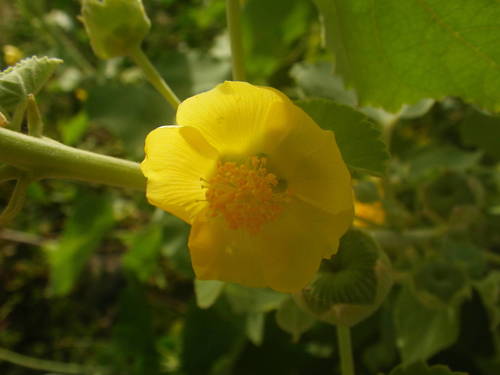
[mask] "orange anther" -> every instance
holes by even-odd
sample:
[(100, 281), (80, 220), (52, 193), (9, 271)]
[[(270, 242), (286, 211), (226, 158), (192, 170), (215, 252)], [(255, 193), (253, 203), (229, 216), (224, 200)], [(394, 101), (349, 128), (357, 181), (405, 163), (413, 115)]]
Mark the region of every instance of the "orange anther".
[(206, 198), (209, 204), (210, 216), (222, 215), (231, 229), (244, 229), (252, 233), (258, 233), (264, 224), (275, 219), (281, 214), (284, 205), (289, 199), (288, 193), (275, 191), (278, 184), (278, 178), (266, 169), (266, 158), (253, 156), (244, 163), (238, 164), (234, 162), (219, 162), (214, 176), (208, 180)]

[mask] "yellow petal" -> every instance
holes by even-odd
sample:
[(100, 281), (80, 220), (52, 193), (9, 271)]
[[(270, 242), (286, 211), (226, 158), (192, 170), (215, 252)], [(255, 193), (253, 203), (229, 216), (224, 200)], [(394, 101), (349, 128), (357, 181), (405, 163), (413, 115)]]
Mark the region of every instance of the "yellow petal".
[(278, 91), (270, 88), (254, 86), (244, 82), (235, 82), (227, 81), (211, 90), (187, 99), (179, 106), (176, 119), (179, 125), (196, 127), (202, 133), (205, 139), (223, 155), (247, 155), (265, 153), (283, 138), (289, 130), (288, 121), (286, 114), (288, 106), (292, 104), (288, 98)]
[(190, 224), (194, 217), (206, 206), (205, 197), (205, 191), (202, 187), (202, 179), (206, 180), (216, 165), (217, 153), (213, 147), (207, 143), (196, 129), (187, 127), (168, 126), (155, 129), (147, 136), (145, 148), (146, 158), (141, 164), (141, 168), (147, 179), (147, 197), (150, 203), (177, 216)]
[(238, 283), (252, 287), (265, 287), (266, 285), (258, 249), (255, 243), (255, 237), (245, 230), (230, 230), (222, 217), (214, 218), (205, 213), (201, 213), (195, 219), (192, 225), (188, 244), (190, 251), (192, 264), (197, 278), (203, 280), (218, 280)]
[(285, 293), (298, 291), (312, 279), (323, 257), (330, 256), (337, 248), (339, 238), (347, 229), (352, 221), (352, 212), (341, 212), (336, 215), (332, 215), (300, 201), (292, 201), (277, 221), (269, 223), (257, 234), (251, 234), (247, 231), (230, 229), (221, 217), (211, 218), (201, 213), (193, 223), (189, 241), (189, 246), (194, 270), (199, 279), (234, 282), (253, 287), (269, 287)]
[(353, 210), (353, 197), (350, 174), (343, 160), (332, 132), (323, 130), (298, 106), (289, 107), (288, 116), (289, 122), (292, 129), (269, 156), (272, 167), (279, 176), (287, 181), (289, 191), (295, 196), (317, 207), (328, 211), (333, 214), (343, 211)]

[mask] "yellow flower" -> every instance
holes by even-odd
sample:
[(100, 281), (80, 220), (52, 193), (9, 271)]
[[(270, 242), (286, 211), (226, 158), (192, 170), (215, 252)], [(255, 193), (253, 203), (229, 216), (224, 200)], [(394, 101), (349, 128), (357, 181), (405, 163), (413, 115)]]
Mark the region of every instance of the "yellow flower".
[(140, 166), (147, 179), (147, 197), (151, 203), (177, 216), (192, 225), (188, 244), (195, 273), (198, 279), (228, 281), (254, 287), (270, 287), (281, 292), (292, 292), (300, 290), (314, 277), (322, 258), (328, 258), (337, 251), (339, 239), (351, 224), (353, 217), (353, 201), (350, 175), (337, 147), (333, 133), (322, 129), (303, 111), (277, 90), (241, 82), (226, 82), (213, 89), (185, 100), (179, 107), (176, 119), (178, 126), (166, 126), (155, 129), (147, 136), (145, 149), (146, 157)]

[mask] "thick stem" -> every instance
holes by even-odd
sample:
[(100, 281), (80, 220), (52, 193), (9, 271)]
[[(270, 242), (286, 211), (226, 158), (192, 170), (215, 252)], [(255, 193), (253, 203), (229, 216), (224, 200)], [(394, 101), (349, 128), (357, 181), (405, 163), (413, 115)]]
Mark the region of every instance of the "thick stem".
[(96, 369), (90, 369), (81, 365), (70, 363), (63, 363), (30, 357), (16, 353), (6, 349), (0, 348), (0, 359), (17, 365), (37, 370), (46, 371), (53, 373), (70, 374), (89, 374)]
[(152, 64), (149, 59), (144, 53), (139, 46), (132, 48), (129, 52), (129, 56), (134, 62), (138, 66), (139, 66), (149, 81), (155, 88), (167, 101), (171, 105), (174, 110), (176, 110), (180, 103), (180, 101), (173, 91), (161, 76), (156, 69)]
[(138, 163), (81, 150), (61, 144), (53, 140), (45, 138), (38, 138), (26, 135), (6, 129), (0, 128), (0, 161), (31, 172), (34, 178), (56, 178), (78, 180), (120, 187), (144, 190), (146, 181), (140, 170)]
[(354, 364), (353, 360), (351, 339), (350, 332), (350, 328), (346, 326), (341, 325), (337, 325), (337, 332), (341, 364), (341, 375), (354, 375)]
[(232, 63), (233, 79), (236, 81), (245, 81), (246, 77), (244, 63), (244, 54), (242, 41), (241, 14), (239, 0), (226, 0), (226, 12), (227, 22), (230, 38), (230, 42), (232, 57)]

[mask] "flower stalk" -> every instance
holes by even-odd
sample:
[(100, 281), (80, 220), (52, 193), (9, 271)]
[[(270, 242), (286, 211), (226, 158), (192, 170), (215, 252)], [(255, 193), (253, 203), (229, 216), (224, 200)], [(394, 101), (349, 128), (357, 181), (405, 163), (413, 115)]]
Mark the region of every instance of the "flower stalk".
[(139, 46), (131, 48), (128, 55), (134, 62), (138, 67), (140, 67), (146, 77), (149, 81), (154, 87), (167, 101), (171, 105), (174, 110), (176, 110), (180, 103), (180, 101), (176, 95), (170, 87), (161, 76), (149, 59)]
[(33, 94), (29, 94), (28, 97), (27, 111), (28, 123), (28, 134), (35, 137), (41, 137), (43, 133), (43, 123), (39, 109)]
[(92, 368), (92, 369), (82, 365), (71, 363), (65, 363), (46, 360), (31, 357), (19, 354), (3, 348), (0, 348), (0, 359), (17, 365), (32, 369), (57, 373), (66, 374), (76, 374), (74, 375), (82, 374), (95, 373), (97, 369)]
[(351, 339), (350, 330), (349, 326), (341, 325), (337, 325), (337, 333), (339, 349), (340, 353), (341, 369), (341, 375), (354, 375), (354, 364), (353, 360)]
[(246, 76), (244, 64), (244, 54), (242, 40), (241, 17), (240, 0), (226, 0), (226, 14), (229, 33), (232, 58), (232, 64), (233, 80), (238, 81), (246, 81)]
[(33, 179), (54, 178), (77, 180), (119, 187), (144, 190), (146, 181), (140, 170), (138, 163), (90, 152), (67, 146), (47, 138), (39, 138), (19, 133), (8, 129), (0, 128), (0, 161), (23, 170), (30, 171)]

